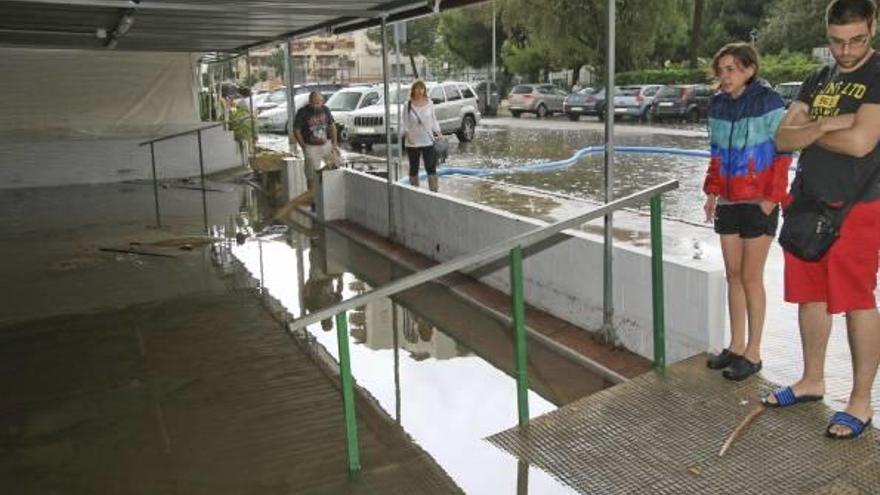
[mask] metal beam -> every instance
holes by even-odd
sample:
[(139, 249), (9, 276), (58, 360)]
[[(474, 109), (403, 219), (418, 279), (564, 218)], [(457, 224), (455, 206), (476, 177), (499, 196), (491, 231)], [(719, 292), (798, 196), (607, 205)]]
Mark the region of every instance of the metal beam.
[(309, 6), (303, 6), (290, 2), (241, 1), (231, 2), (220, 1), (209, 3), (165, 2), (147, 2), (134, 5), (130, 0), (14, 0), (18, 3), (48, 5), (69, 6), (91, 8), (115, 8), (126, 9), (135, 7), (139, 10), (207, 12), (240, 13), (260, 12), (278, 14), (300, 14), (326, 17), (330, 11), (335, 15), (343, 14), (349, 16), (368, 18), (373, 18), (381, 12), (375, 9), (365, 9), (361, 7), (364, 2), (309, 2)]

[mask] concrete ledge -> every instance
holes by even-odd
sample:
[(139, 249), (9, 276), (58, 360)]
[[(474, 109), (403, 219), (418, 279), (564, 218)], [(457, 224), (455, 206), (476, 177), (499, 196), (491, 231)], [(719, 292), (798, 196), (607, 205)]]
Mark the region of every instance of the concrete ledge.
[[(487, 246), (504, 239), (546, 225), (540, 221), (500, 211), (476, 204), (396, 184), (392, 189), (395, 224), (394, 241), (438, 261), (445, 261)], [(526, 258), (524, 262), (526, 300), (530, 304), (579, 327), (597, 329), (602, 323), (602, 238), (582, 231), (566, 231), (570, 239)], [(724, 326), (724, 277), (721, 269), (707, 269), (699, 264), (666, 257), (663, 262), (666, 297), (667, 359), (674, 362), (722, 345)], [(614, 284), (615, 325), (621, 342), (628, 349), (650, 359), (653, 355), (651, 303), (650, 253), (645, 249), (618, 243), (614, 250), (615, 265)], [(324, 176), (324, 208), (332, 209), (330, 202), (344, 202), (344, 218), (378, 234), (388, 234), (388, 184), (382, 180), (359, 172), (344, 170), (337, 174)], [(479, 280), (506, 293), (509, 285), (506, 261), (473, 273)]]

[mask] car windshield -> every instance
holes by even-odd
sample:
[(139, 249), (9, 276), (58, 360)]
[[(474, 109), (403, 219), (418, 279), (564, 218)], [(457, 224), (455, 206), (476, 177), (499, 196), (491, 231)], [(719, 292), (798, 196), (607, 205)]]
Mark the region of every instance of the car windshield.
[[(404, 103), (408, 101), (410, 88), (408, 87), (401, 87), (399, 94), (395, 85), (393, 90), (389, 91), (389, 101), (391, 104)], [(384, 97), (380, 97), (379, 104), (384, 104)]]
[(532, 93), (533, 89), (531, 86), (524, 85), (521, 85), (514, 87), (512, 91), (510, 92), (513, 94), (528, 94)]
[(279, 90), (274, 92), (265, 99), (270, 102), (276, 103), (286, 101), (286, 90)]
[(684, 90), (684, 87), (672, 86), (668, 86), (661, 89), (657, 94), (657, 98), (668, 97), (675, 97), (677, 98), (681, 96)]
[(356, 109), (361, 97), (362, 93), (348, 91), (346, 92), (338, 92), (329, 98), (326, 104), (331, 111), (351, 111)]

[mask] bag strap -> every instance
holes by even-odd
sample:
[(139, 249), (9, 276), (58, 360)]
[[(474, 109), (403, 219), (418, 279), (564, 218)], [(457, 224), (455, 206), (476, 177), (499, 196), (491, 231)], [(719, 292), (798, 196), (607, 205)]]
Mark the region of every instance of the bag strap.
[(427, 131), (430, 138), (432, 142), (436, 142), (433, 133), (424, 124), (422, 120), (416, 111), (413, 111), (411, 101), (407, 102), (408, 109), (408, 113), (414, 114), (417, 120), (422, 127)]

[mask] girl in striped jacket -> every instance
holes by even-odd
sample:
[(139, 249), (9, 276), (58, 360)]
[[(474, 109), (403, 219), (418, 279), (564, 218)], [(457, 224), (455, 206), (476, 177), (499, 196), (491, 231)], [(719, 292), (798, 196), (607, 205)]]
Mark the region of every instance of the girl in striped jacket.
[(730, 345), (719, 354), (710, 356), (707, 365), (713, 369), (725, 369), (722, 376), (739, 382), (761, 370), (761, 339), (766, 309), (766, 299), (763, 281), (764, 265), (777, 228), (780, 204), (787, 194), (788, 171), (791, 161), (791, 154), (777, 152), (774, 140), (776, 130), (785, 112), (784, 101), (764, 81), (758, 79), (759, 61), (757, 51), (747, 43), (733, 43), (722, 48), (713, 58), (713, 66), (721, 91), (711, 98), (709, 110), (709, 128), (711, 157), (703, 188), (707, 196), (704, 208), (707, 222), (713, 222), (715, 231), (720, 237), (728, 284), (728, 300), (731, 335)]

